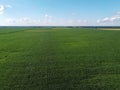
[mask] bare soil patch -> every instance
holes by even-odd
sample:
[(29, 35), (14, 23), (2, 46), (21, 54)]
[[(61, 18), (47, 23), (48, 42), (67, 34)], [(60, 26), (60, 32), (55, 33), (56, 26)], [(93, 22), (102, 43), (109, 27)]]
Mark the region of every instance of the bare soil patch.
[(101, 30), (120, 30), (120, 28), (101, 28)]

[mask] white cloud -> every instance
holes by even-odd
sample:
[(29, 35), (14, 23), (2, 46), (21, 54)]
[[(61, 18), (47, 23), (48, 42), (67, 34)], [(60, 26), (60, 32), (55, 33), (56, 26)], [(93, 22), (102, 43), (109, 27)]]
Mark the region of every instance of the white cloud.
[(8, 18), (4, 21), (6, 21), (6, 23), (11, 24), (27, 24), (34, 23), (34, 20), (30, 18), (26, 17), (22, 18)]
[(0, 14), (4, 14), (3, 13), (5, 9), (5, 6), (1, 5), (0, 6)]
[(0, 14), (3, 14), (6, 9), (8, 8), (12, 8), (12, 6), (10, 5), (0, 5)]
[(74, 12), (73, 11), (71, 15), (74, 16), (76, 16), (78, 14)]
[(10, 5), (5, 5), (6, 8), (12, 8), (12, 6)]
[(87, 24), (88, 21), (86, 20), (74, 19), (70, 19), (72, 20), (67, 20), (63, 21), (64, 24), (67, 25), (65, 24), (72, 26), (78, 26)]
[(116, 14), (110, 17), (108, 17), (101, 19), (97, 20), (98, 23), (106, 23), (115, 22), (119, 22), (120, 20), (120, 12), (117, 12)]
[(120, 12), (115, 13), (118, 14), (120, 14)]
[(42, 17), (44, 18), (38, 18), (38, 19), (26, 17), (20, 18), (8, 18), (3, 21), (5, 21), (4, 25), (10, 26), (8, 25), (13, 26), (78, 26), (82, 25), (80, 26), (88, 24), (88, 21), (87, 20), (73, 19), (68, 19), (56, 18), (51, 16), (47, 14), (46, 14)]

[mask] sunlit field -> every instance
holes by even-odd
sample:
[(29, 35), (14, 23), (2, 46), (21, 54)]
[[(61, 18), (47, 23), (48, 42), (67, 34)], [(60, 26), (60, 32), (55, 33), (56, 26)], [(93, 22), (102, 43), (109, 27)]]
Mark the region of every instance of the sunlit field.
[(120, 30), (115, 30), (88, 28), (35, 28), (29, 27), (27, 28), (0, 28), (0, 90), (120, 90)]

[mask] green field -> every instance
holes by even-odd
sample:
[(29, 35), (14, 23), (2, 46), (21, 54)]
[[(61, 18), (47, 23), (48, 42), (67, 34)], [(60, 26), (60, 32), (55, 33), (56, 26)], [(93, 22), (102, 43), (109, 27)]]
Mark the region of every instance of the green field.
[(120, 31), (108, 30), (77, 28), (0, 28), (0, 90), (120, 90)]

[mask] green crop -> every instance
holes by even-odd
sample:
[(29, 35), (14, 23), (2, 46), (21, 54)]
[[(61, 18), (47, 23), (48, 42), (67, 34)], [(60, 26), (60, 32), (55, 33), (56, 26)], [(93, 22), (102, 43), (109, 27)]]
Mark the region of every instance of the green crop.
[(98, 29), (82, 28), (0, 28), (0, 90), (120, 90), (120, 31), (113, 31), (115, 30), (107, 31)]

